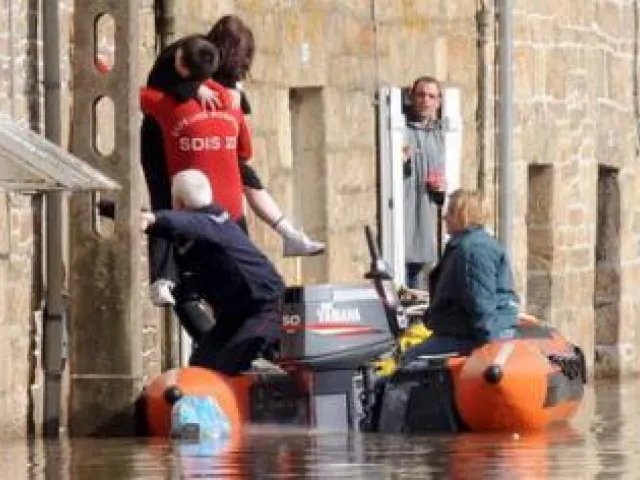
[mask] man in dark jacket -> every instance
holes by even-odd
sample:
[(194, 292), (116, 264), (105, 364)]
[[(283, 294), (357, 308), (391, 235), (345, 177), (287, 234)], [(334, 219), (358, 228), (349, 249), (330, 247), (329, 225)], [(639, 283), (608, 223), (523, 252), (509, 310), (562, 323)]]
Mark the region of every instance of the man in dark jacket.
[(269, 260), (253, 244), (228, 213), (213, 204), (213, 197), (207, 176), (197, 170), (185, 170), (172, 177), (172, 196), (175, 210), (162, 210), (142, 215), (142, 229), (150, 235), (172, 240), (178, 248), (176, 261), (181, 278), (179, 287), (194, 291), (212, 307), (216, 325), (195, 339), (197, 346), (190, 360), (191, 365), (207, 367), (228, 374), (236, 374), (249, 368), (252, 360), (276, 344), (280, 337), (280, 304), (284, 288), (283, 280)]

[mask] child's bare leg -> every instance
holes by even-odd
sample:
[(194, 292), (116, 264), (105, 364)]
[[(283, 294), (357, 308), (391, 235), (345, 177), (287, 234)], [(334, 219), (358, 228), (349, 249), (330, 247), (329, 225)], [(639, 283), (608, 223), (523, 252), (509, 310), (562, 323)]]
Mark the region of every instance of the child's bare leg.
[(326, 249), (324, 243), (311, 240), (304, 232), (295, 228), (282, 212), (273, 198), (266, 189), (258, 189), (245, 186), (244, 189), (245, 196), (251, 208), (259, 218), (269, 225), (282, 236), (284, 244), (284, 256), (304, 256), (320, 254)]

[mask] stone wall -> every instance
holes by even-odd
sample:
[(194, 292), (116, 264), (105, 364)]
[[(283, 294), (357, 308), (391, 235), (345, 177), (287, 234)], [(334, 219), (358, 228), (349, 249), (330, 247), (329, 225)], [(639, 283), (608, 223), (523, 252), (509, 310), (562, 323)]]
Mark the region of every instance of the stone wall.
[[(143, 334), (142, 345), (143, 378), (145, 382), (159, 373), (161, 369), (163, 340), (162, 321), (160, 310), (152, 306), (148, 299), (147, 257), (146, 238), (140, 235), (142, 257), (140, 259), (139, 268), (142, 273), (139, 292), (140, 298)], [(143, 83), (155, 57), (157, 48), (157, 40), (154, 19), (154, 0), (139, 0), (139, 7), (139, 70), (139, 84)], [(96, 52), (101, 59), (106, 59), (107, 65), (112, 66), (114, 62), (122, 61), (115, 49), (114, 38), (117, 27), (111, 17), (104, 22), (104, 27), (98, 30), (98, 40)], [(103, 127), (96, 133), (102, 137), (107, 145), (113, 142), (114, 135), (113, 111), (106, 110), (98, 121)], [(147, 190), (141, 187), (137, 192), (140, 196), (140, 201), (143, 205), (148, 206)], [(64, 36), (71, 45), (73, 41), (72, 30), (69, 23), (68, 35)], [(73, 18), (73, 10), (70, 10), (70, 18)], [(72, 107), (71, 97), (67, 103)], [(71, 89), (66, 89), (71, 96)], [(137, 156), (137, 151), (132, 153)], [(71, 107), (66, 111), (72, 111)]]
[[(42, 237), (43, 219), (42, 198), (38, 195), (0, 192), (0, 325), (4, 333), (0, 338), (0, 350), (6, 354), (0, 370), (0, 428), (8, 435), (24, 436), (31, 429), (38, 431), (42, 408), (43, 382), (40, 359), (44, 292), (43, 288), (44, 276), (42, 268), (44, 246)], [(42, 83), (43, 68), (41, 0), (17, 0), (0, 4), (0, 114), (8, 114), (17, 121), (43, 133), (44, 103)], [(62, 108), (61, 118), (63, 146), (69, 147), (71, 134), (70, 123), (72, 112), (71, 69), (73, 0), (59, 0), (61, 23), (61, 86)], [(160, 369), (159, 313), (146, 301), (143, 308), (145, 338), (143, 355), (146, 378), (155, 375)], [(154, 58), (155, 32), (151, 0), (145, 0), (141, 6), (141, 44), (142, 55), (141, 76)], [(146, 285), (141, 285), (141, 295), (147, 299)], [(146, 270), (146, 259), (142, 259), (140, 268)]]
[(36, 379), (38, 358), (35, 354), (39, 341), (37, 333), (41, 331), (39, 301), (42, 289), (40, 273), (38, 268), (42, 260), (38, 248), (39, 237), (37, 230), (39, 224), (37, 198), (21, 195), (7, 194), (0, 197), (0, 284), (3, 288), (0, 292), (0, 328), (3, 333), (0, 339), (0, 349), (3, 353), (3, 361), (0, 367), (0, 423), (4, 433), (11, 435), (22, 436), (27, 433), (30, 410), (36, 408), (37, 392), (41, 391)]
[[(140, 235), (142, 257), (140, 259), (139, 267), (142, 272), (139, 293), (141, 300), (141, 308), (143, 335), (143, 348), (142, 353), (143, 369), (143, 378), (145, 382), (159, 373), (162, 366), (167, 367), (166, 362), (163, 366), (163, 345), (168, 344), (167, 334), (171, 334), (171, 329), (163, 330), (163, 312), (151, 305), (148, 294), (147, 255), (146, 239), (145, 235)], [(159, 46), (154, 17), (154, 0), (140, 0), (138, 13), (139, 17), (139, 55), (138, 80), (140, 85), (144, 84), (147, 75), (155, 59)], [(116, 51), (114, 36), (117, 32), (117, 26), (111, 17), (104, 21), (104, 27), (98, 30), (98, 42), (97, 53), (101, 60), (106, 60), (106, 65), (112, 67), (115, 62), (122, 60)], [(107, 145), (114, 144), (115, 133), (114, 128), (113, 110), (106, 109), (99, 114), (101, 127), (97, 133)], [(139, 188), (136, 192), (139, 196), (141, 204), (148, 208), (149, 204), (146, 188)], [(138, 152), (132, 152), (136, 157)], [(140, 169), (139, 175), (143, 174)]]
[[(515, 135), (516, 193), (529, 191), (528, 165), (548, 165), (552, 170), (550, 188), (538, 193), (552, 195), (550, 213), (552, 234), (540, 252), (547, 259), (551, 281), (551, 304), (549, 321), (567, 335), (578, 340), (593, 359), (594, 342), (603, 346), (597, 365), (601, 373), (610, 373), (620, 367), (623, 372), (637, 368), (638, 268), (639, 262), (636, 190), (638, 185), (637, 155), (638, 74), (638, 11), (632, 2), (518, 2), (515, 13), (516, 130)], [(532, 227), (526, 204), (546, 202), (545, 198), (534, 199), (518, 194), (514, 227), (516, 231), (515, 263), (519, 289), (532, 295), (525, 282), (527, 259), (526, 238)], [(596, 279), (597, 245), (602, 259)], [(604, 169), (612, 172), (608, 181), (598, 174)], [(594, 309), (598, 302), (610, 303), (609, 308)], [(609, 181), (609, 188), (598, 186)], [(598, 210), (604, 213), (598, 221)]]
[[(0, 370), (0, 428), (6, 435), (24, 436), (33, 425), (30, 419), (37, 415), (42, 389), (42, 377), (39, 368), (39, 351), (42, 313), (41, 304), (43, 294), (41, 226), (42, 205), (40, 196), (24, 195), (0, 191), (0, 328), (3, 333), (0, 337), (0, 349), (3, 353), (3, 361)], [(34, 75), (38, 67), (38, 39), (34, 28), (37, 17), (37, 1), (20, 0), (0, 4), (0, 114), (10, 115), (23, 124), (36, 128), (40, 127), (41, 108), (39, 83), (35, 81)]]

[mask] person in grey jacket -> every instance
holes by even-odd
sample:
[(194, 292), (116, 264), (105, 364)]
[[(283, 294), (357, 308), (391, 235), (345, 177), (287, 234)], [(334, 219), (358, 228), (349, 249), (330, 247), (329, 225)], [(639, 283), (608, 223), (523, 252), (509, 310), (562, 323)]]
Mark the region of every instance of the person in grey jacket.
[(429, 267), (436, 263), (438, 257), (436, 236), (438, 231), (437, 224), (437, 206), (443, 202), (445, 185), (444, 180), (445, 174), (444, 137), (440, 118), (441, 96), (441, 86), (434, 77), (424, 76), (415, 80), (411, 89), (412, 113), (408, 119), (405, 139), (403, 164), (406, 284), (410, 288), (420, 288), (420, 275), (425, 266)]
[(406, 351), (402, 360), (405, 364), (423, 355), (437, 354), (453, 352), (466, 353), (476, 347), (492, 340), (513, 338), (518, 320), (518, 298), (515, 292), (510, 262), (502, 245), (484, 229), (487, 207), (481, 194), (475, 191), (457, 190), (450, 197), (445, 222), (450, 237), (442, 259), (431, 273), (429, 280), (431, 303), (424, 317), (425, 325), (434, 332), (426, 341)]

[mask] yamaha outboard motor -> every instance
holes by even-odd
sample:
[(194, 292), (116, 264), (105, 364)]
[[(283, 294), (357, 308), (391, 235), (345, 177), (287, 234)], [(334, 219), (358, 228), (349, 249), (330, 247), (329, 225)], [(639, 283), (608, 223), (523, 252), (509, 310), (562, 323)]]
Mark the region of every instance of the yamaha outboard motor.
[(372, 260), (370, 270), (365, 276), (373, 282), (363, 285), (343, 285), (325, 284), (287, 288), (283, 313), (283, 328), (285, 332), (279, 364), (293, 364), (317, 371), (353, 369), (360, 367), (393, 348), (396, 336), (402, 328), (406, 328), (402, 307), (395, 294), (387, 266), (380, 258), (370, 230), (367, 226), (365, 232)]
[[(277, 379), (271, 376), (256, 384), (252, 393), (251, 417), (256, 421), (281, 421), (287, 416), (292, 423), (305, 424), (313, 427), (336, 429), (357, 429), (362, 412), (363, 400), (368, 391), (369, 363), (383, 354), (392, 351), (395, 346), (395, 334), (399, 331), (398, 318), (404, 319), (401, 306), (395, 294), (389, 273), (379, 257), (370, 229), (366, 227), (366, 233), (372, 260), (370, 272), (366, 276), (374, 282), (363, 285), (322, 284), (287, 288), (282, 318), (283, 338), (277, 363), (290, 374)], [(298, 398), (296, 402), (290, 402), (291, 397)]]

